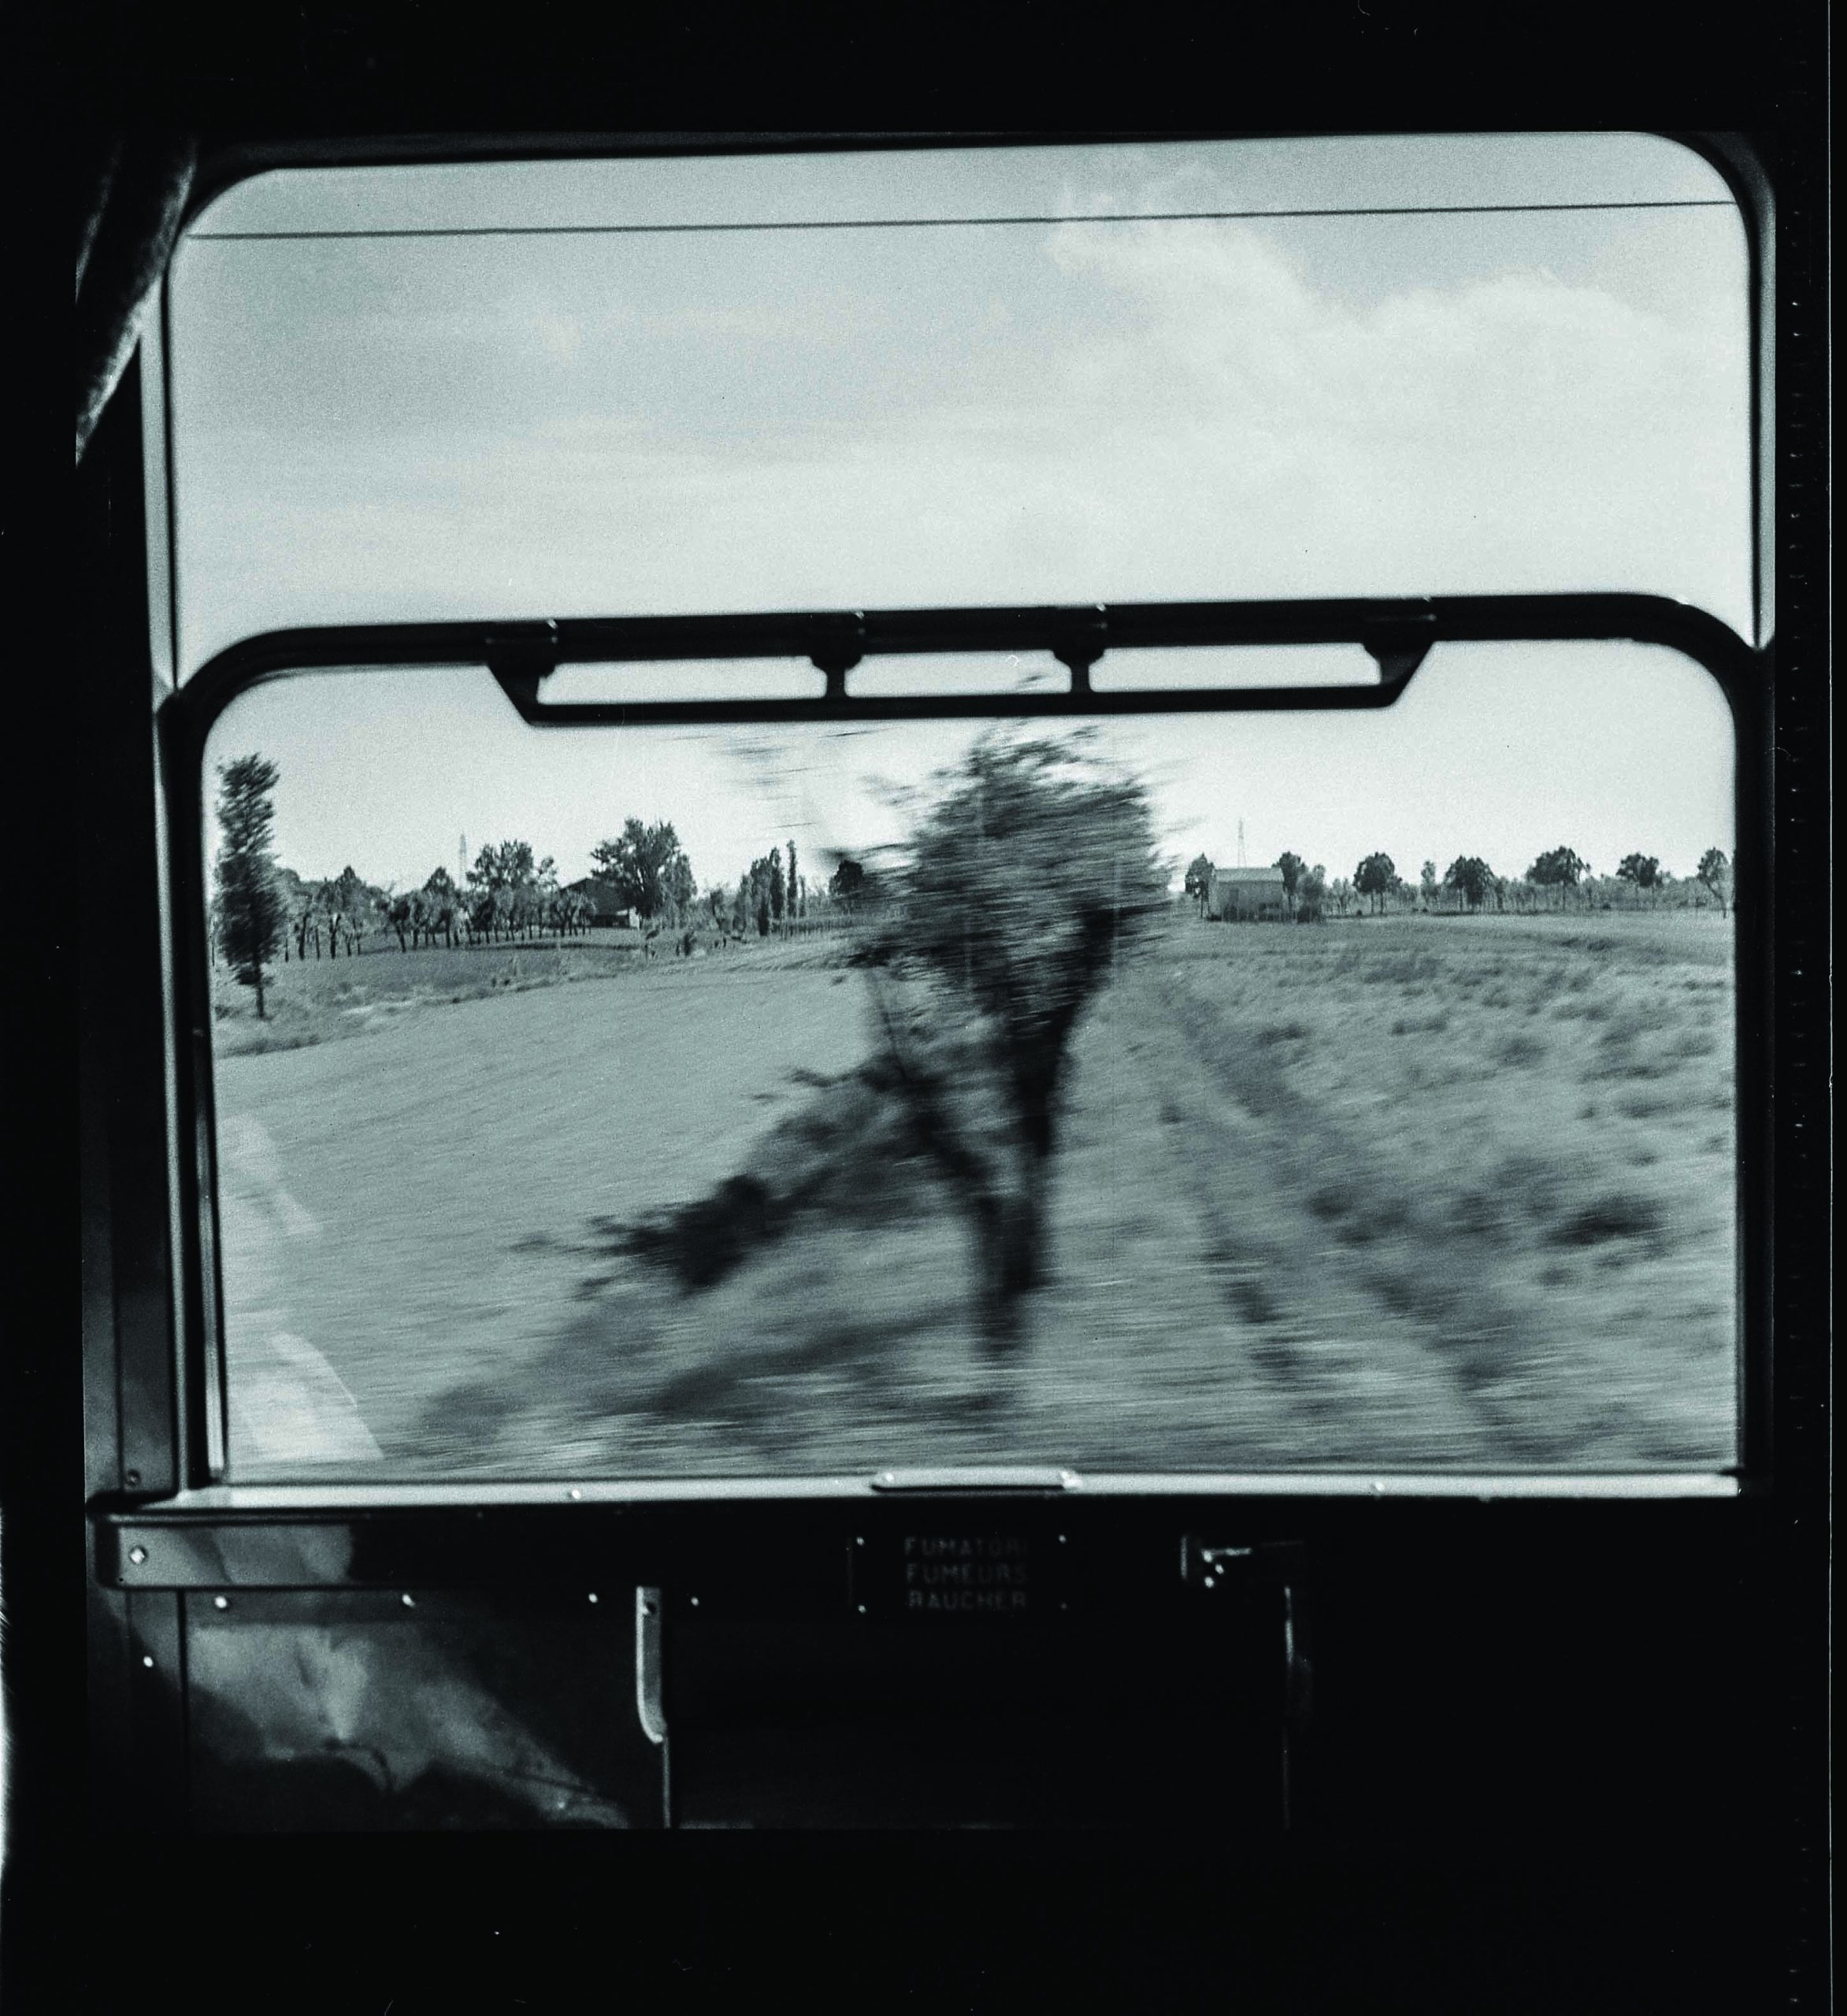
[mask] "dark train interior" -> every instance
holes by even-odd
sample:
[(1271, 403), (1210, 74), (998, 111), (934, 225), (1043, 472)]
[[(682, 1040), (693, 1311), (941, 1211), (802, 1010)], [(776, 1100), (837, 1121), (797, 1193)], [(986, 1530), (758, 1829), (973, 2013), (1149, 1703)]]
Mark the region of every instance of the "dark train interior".
[[(1527, 6), (1480, 13), (1421, 0), (1289, 12), (1261, 30), (1204, 15), (814, 20), (308, 6), (284, 22), (199, 8), (104, 17), (71, 135), (36, 142), (50, 191), (80, 173), (79, 404), (106, 384), (69, 518), (23, 509), (14, 829), (81, 860), (79, 905), (52, 904), (16, 951), (28, 984), (8, 1004), (17, 1280), (8, 1313), (5, 1964), (13, 2007), (407, 2012), (736, 2006), (773, 1999), (1011, 2008), (1748, 2009), (1827, 2007), (1827, 1568), (1830, 1528), (1826, 11)], [(1508, 1336), (1548, 1305), (1620, 1365), (1657, 1348), (1697, 1361), (1697, 1264), (1737, 1282), (1703, 1455), (1693, 1370), (1601, 1443), (1555, 1433), (1578, 1361), (1504, 1392), (1467, 1356), (1489, 1287), (1399, 1312), (1460, 1370), (1451, 1444), (1343, 1398), (1335, 1371), (1221, 1457), (1206, 1428), (1185, 1445), (1152, 1373), (1132, 1406), (1032, 1389), (1004, 1420), (1079, 1424), (1011, 1433), (959, 1390), (954, 1436), (933, 1442), (922, 1405), (864, 1397), (892, 1357), (852, 1356), (836, 1378), (817, 1340), (960, 1240), (959, 1164), (915, 1179), (844, 1300), (794, 1287), (773, 1245), (697, 1295), (647, 1258), (610, 1261), (521, 1389), (412, 1388), (466, 1257), (428, 1265), (377, 1233), (422, 1164), (363, 1119), (318, 1135), (277, 1085), (395, 1054), (391, 1033), (264, 1055), (219, 975), (202, 847), (210, 766), (285, 693), (305, 774), (319, 695), (464, 668), (495, 732), (551, 751), (597, 737), (944, 732), (999, 701), (864, 699), (852, 667), (880, 654), (1041, 654), (1054, 683), (1021, 713), (1136, 732), (1147, 695), (1107, 689), (1111, 643), (1159, 659), (1177, 647), (1341, 647), (1358, 681), (1294, 700), (1170, 692), (1166, 720), (1239, 725), (1357, 719), (1435, 679), (1426, 654), (1616, 648), (1702, 669), (1729, 709), (1737, 1251), (1637, 1275), (1631, 1295), (1600, 1303), (1582, 1212), (1537, 1281), (1493, 1289)], [(209, 348), (206, 253), (173, 246), (262, 188), (337, 172), (639, 163), (765, 192), (792, 158), (907, 164), (1010, 150), (1594, 133), (1652, 135), (1735, 209), (1739, 586), (1704, 609), (1683, 576), (1596, 579), (1511, 517), (1504, 572), (1396, 574), (1363, 542), (1256, 591), (1174, 572), (1159, 542), (1092, 591), (1055, 539), (945, 590), (428, 587), (351, 536), (368, 587), (272, 600), (234, 577), (306, 574), (306, 519), (224, 564), (217, 628), (174, 600), (175, 550), (204, 552), (209, 398), (253, 429), (317, 368)], [(671, 1368), (700, 1310), (795, 1367), (771, 1399), (716, 1358), (657, 1382), (625, 1468), (545, 1381), (579, 1377), (606, 1309)], [(548, 722), (543, 682), (572, 663), (774, 658), (814, 668), (816, 697), (595, 699)], [(692, 990), (755, 958), (751, 879), (669, 958), (604, 989), (545, 988), (428, 1011), (428, 1028)], [(1311, 1262), (1227, 1204), (1239, 1335), (1298, 1340), (1278, 1391), (1327, 1344)], [(569, 1198), (508, 1095), (451, 1087), (441, 1138), (470, 1144), (481, 1195)], [(367, 430), (396, 425), (379, 388), (329, 369), (352, 436), (305, 421), (302, 467), (359, 469)], [(1040, 1296), (1028, 1362), (1059, 1350), (1140, 1250)], [(835, 1013), (843, 975), (795, 932), (773, 984), (815, 1017)], [(1096, 1219), (1126, 1214), (1141, 1136), (1089, 1135)], [(1127, 1007), (1074, 1036), (1082, 1091), (1118, 1029), (1153, 1071), (1160, 1031)], [(320, 1260), (274, 1288), (304, 1206), (330, 1222), (370, 1183)], [(496, 958), (379, 937), (357, 970)], [(1186, 943), (1309, 942), (1229, 928), (1205, 880)], [(1425, 468), (1419, 428), (1448, 424), (1436, 404), (1396, 413), (1382, 454)], [(630, 1158), (703, 1168), (684, 1108)], [(962, 1346), (948, 1317), (903, 1358), (920, 1392)], [(1131, 979), (1152, 1004), (1221, 984), (1178, 965)], [(492, 574), (489, 545), (439, 529), (435, 565)], [(307, 925), (273, 1008), (330, 967)], [(1250, 1128), (1308, 1124), (1249, 1072)], [(385, 1346), (343, 1358), (330, 1337), (393, 1308)], [(1315, 202), (1360, 211), (1397, 200), (1352, 178)], [(1174, 1095), (1202, 1157), (1230, 1123)], [(745, 1067), (699, 1037), (710, 1098)], [(773, 1231), (775, 1173), (758, 1150), (752, 1207)], [(1315, 942), (1389, 942), (1341, 914)], [(1129, 276), (1170, 306), (1185, 291), (1166, 269)]]

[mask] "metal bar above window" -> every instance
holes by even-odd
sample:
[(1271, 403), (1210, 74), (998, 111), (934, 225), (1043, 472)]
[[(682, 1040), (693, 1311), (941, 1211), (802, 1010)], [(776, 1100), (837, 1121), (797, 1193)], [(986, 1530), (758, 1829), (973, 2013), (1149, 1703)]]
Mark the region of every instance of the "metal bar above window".
[[(1754, 654), (1734, 630), (1704, 610), (1658, 595), (1614, 592), (1374, 600), (1358, 598), (813, 612), (337, 626), (276, 631), (239, 642), (210, 662), (186, 689), (187, 708), (208, 723), (236, 694), (265, 679), (318, 669), (486, 664), (529, 725), (546, 727), (1110, 714), (1190, 710), (1379, 708), (1395, 701), (1431, 647), (1441, 643), (1621, 639), (1682, 650), (1734, 690)], [(1112, 648), (1359, 645), (1378, 662), (1379, 678), (1362, 684), (1092, 690), (1089, 669)], [(822, 696), (545, 702), (543, 685), (558, 665), (747, 659), (805, 659), (827, 675)], [(1066, 686), (1031, 692), (852, 695), (844, 675), (866, 658), (999, 652), (1043, 653), (1068, 667)]]

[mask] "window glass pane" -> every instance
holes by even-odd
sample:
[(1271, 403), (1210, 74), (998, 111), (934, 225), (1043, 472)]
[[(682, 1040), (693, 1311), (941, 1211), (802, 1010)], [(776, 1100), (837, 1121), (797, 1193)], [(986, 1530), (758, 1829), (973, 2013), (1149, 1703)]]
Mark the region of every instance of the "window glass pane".
[(1267, 647), (1248, 648), (1112, 649), (1092, 669), (1092, 684), (1097, 691), (1205, 688), (1378, 685), (1382, 682), (1378, 662), (1358, 645)]
[(814, 699), (825, 694), (825, 676), (807, 662), (784, 659), (562, 664), (543, 680), (540, 695), (545, 705), (760, 699)]
[(1006, 149), (275, 173), (235, 190), (202, 215), (177, 253), (170, 287), (180, 654), (185, 669), (250, 632), (299, 623), (791, 609), (1623, 588), (1679, 596), (1747, 628), (1750, 576), (1746, 258), (1741, 223), (1717, 174), (1682, 147), (1633, 134)]
[(1670, 652), (1626, 646), (1441, 647), (1393, 707), (1358, 713), (532, 732), (480, 670), (306, 676), (254, 689), (219, 722), (209, 764), (260, 755), (285, 930), (256, 988), (236, 891), (267, 884), (224, 820), (207, 832), (221, 888), (211, 983), (232, 1476), (842, 1475), (898, 1464), (1051, 1462), (1089, 1470), (1705, 1469), (1734, 1460), (1737, 1366), (1731, 722), (1708, 676)]
[(853, 697), (1057, 691), (1070, 687), (1070, 671), (1047, 652), (1029, 653), (924, 654), (874, 658), (852, 668), (847, 674), (847, 691)]

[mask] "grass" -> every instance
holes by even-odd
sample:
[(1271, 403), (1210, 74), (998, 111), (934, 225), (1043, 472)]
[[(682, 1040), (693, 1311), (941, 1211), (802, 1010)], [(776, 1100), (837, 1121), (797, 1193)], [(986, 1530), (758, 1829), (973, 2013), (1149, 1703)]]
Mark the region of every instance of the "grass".
[[(399, 949), (394, 939), (376, 939), (355, 958), (293, 959), (265, 971), (265, 1017), (256, 1016), (254, 990), (239, 984), (221, 965), (211, 975), (215, 1049), (220, 1056), (239, 1056), (299, 1048), (376, 1033), (402, 1020), (469, 1002), (584, 980), (615, 978), (686, 962), (677, 959), (664, 934), (649, 957), (639, 932), (609, 928), (562, 940)], [(734, 945), (719, 953), (709, 936), (700, 945), (699, 960), (809, 968), (839, 962), (840, 944), (827, 938)]]
[[(369, 1036), (358, 1051), (233, 1057), (221, 1071), (220, 1110), (260, 1121), (276, 1149), (269, 1185), (320, 1225), (299, 1238), (280, 1203), (247, 1211), (224, 1258), (236, 1363), (275, 1327), (310, 1340), (334, 1362), (395, 1472), (515, 1474), (868, 1469), (896, 1462), (1042, 1459), (1125, 1469), (1724, 1463), (1733, 1435), (1730, 935), (1715, 919), (1638, 915), (1589, 928), (1570, 917), (1370, 920), (1313, 929), (1174, 924), (1109, 985), (1078, 1028), (1052, 1183), (1051, 1263), (1015, 1350), (996, 1354), (975, 1323), (967, 1217), (907, 1132), (877, 1069), (863, 976), (840, 969), (839, 946), (768, 944), (687, 962), (601, 951), (368, 956), (284, 973), (275, 1028)], [(1004, 1098), (971, 1068), (956, 1091), (970, 1137), (1004, 1130)]]

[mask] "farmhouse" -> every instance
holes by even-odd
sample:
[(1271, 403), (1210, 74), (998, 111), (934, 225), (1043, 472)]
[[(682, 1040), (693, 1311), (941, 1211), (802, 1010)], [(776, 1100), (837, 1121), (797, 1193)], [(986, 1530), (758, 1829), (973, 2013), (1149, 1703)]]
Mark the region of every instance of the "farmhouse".
[(1209, 884), (1207, 900), (1207, 917), (1217, 921), (1281, 921), (1288, 916), (1287, 892), (1281, 869), (1275, 866), (1214, 868)]
[(591, 904), (589, 921), (593, 926), (633, 928), (636, 921), (633, 910), (621, 902), (619, 891), (611, 884), (595, 877), (587, 877), (567, 885), (566, 894), (582, 895)]

